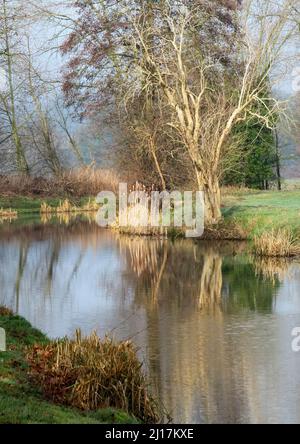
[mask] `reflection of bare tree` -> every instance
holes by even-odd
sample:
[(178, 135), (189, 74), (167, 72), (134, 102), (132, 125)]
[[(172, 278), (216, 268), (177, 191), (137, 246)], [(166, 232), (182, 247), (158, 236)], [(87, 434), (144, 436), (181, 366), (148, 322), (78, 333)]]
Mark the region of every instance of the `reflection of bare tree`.
[[(84, 301), (85, 292), (90, 291), (93, 296), (90, 300), (94, 302), (102, 297), (100, 290), (104, 290), (103, 297), (111, 296), (112, 306), (120, 310), (107, 315), (107, 325), (116, 326), (119, 321), (125, 325), (120, 334), (133, 335), (147, 356), (148, 370), (155, 389), (173, 413), (184, 422), (193, 420), (209, 422), (213, 420), (241, 421), (251, 408), (255, 410), (257, 403), (253, 396), (260, 396), (259, 385), (256, 380), (257, 368), (254, 364), (258, 350), (254, 347), (248, 349), (249, 332), (244, 323), (253, 321), (253, 316), (244, 318), (244, 322), (238, 321), (233, 330), (229, 329), (232, 319), (225, 319), (226, 313), (241, 314), (251, 310), (253, 297), (269, 314), (274, 291), (270, 283), (255, 276), (254, 265), (245, 257), (235, 257), (236, 250), (231, 243), (225, 246), (189, 240), (179, 240), (172, 243), (163, 239), (131, 238), (100, 229), (95, 225), (76, 221), (67, 227), (51, 225), (15, 228), (1, 237), (1, 245), (5, 251), (1, 258), (3, 262), (9, 258), (9, 268), (14, 273), (17, 266), (16, 293), (20, 293), (21, 300), (20, 309), (29, 306), (36, 319), (57, 319), (65, 325), (59, 316), (72, 312), (70, 308), (73, 301), (83, 301), (84, 308), (94, 323), (96, 313), (101, 322), (106, 313), (101, 303), (97, 312)], [(284, 269), (283, 263), (278, 264), (261, 262), (257, 264), (257, 271), (279, 271)], [(11, 282), (4, 267), (0, 267), (0, 279), (5, 294), (9, 294)], [(250, 392), (245, 394), (245, 378), (251, 382)], [(54, 298), (47, 298), (43, 292), (47, 287), (49, 292)], [(257, 338), (254, 332), (252, 345), (256, 345)], [(85, 286), (87, 280), (93, 281), (91, 286)], [(78, 290), (78, 299), (74, 298), (74, 290)], [(242, 245), (238, 243), (238, 253), (243, 249)], [(75, 312), (78, 323), (78, 309), (76, 305)], [(102, 269), (107, 262), (109, 267)], [(89, 322), (85, 316), (84, 323)]]
[(222, 280), (222, 260), (221, 256), (211, 248), (206, 251), (203, 257), (203, 263), (201, 273), (200, 281), (199, 304), (200, 309), (201, 308), (218, 306), (221, 302)]
[[(82, 262), (86, 248), (90, 248), (94, 246), (95, 250), (108, 245), (112, 242), (113, 235), (106, 231), (100, 230), (98, 226), (76, 220), (76, 224), (72, 224), (67, 227), (63, 225), (38, 225), (34, 224), (22, 227), (9, 227), (0, 232), (0, 240), (2, 245), (14, 245), (13, 253), (11, 259), (16, 268), (16, 273), (14, 289), (14, 309), (19, 313), (20, 307), (20, 298), (28, 294), (28, 288), (43, 290), (44, 296), (52, 295), (53, 291), (53, 284), (56, 282), (60, 272), (59, 262), (62, 254), (71, 241), (77, 244), (78, 248), (72, 252), (74, 262), (71, 266), (70, 272), (61, 281), (64, 286), (64, 295), (68, 295), (71, 290), (71, 284)], [(40, 298), (41, 307), (35, 306), (35, 310), (37, 313), (44, 310), (45, 299)], [(22, 284), (24, 278), (27, 289), (24, 294)], [(24, 298), (23, 304), (28, 304)], [(9, 285), (9, 279), (6, 284), (2, 285)]]
[[(59, 260), (60, 252), (60, 244), (55, 238), (51, 246), (50, 255), (49, 265), (47, 267), (46, 280), (47, 284), (46, 286), (47, 290), (47, 294), (50, 294), (51, 292), (55, 269)], [(46, 263), (48, 262), (47, 260)]]
[(158, 239), (151, 239), (143, 237), (133, 238), (121, 235), (118, 238), (121, 254), (125, 254), (129, 263), (130, 268), (138, 278), (140, 282), (144, 283), (146, 288), (150, 288), (152, 297), (152, 301), (156, 301), (167, 262), (168, 256), (168, 243), (166, 240)]
[[(131, 238), (124, 236), (119, 236), (119, 242), (120, 248), (127, 258), (131, 270), (133, 270), (138, 279), (136, 285), (136, 299), (147, 305), (154, 302), (166, 302), (166, 298), (170, 298), (192, 306), (201, 308), (219, 305), (221, 301), (222, 281), (222, 259), (218, 250), (211, 245), (203, 244), (197, 245), (185, 240), (172, 243), (164, 240), (141, 238)], [(150, 293), (153, 298), (148, 298)]]
[(27, 242), (22, 242), (20, 246), (18, 263), (16, 279), (15, 286), (16, 311), (17, 314), (19, 312), (20, 294), (20, 289), (23, 276), (27, 260), (28, 250), (29, 247)]

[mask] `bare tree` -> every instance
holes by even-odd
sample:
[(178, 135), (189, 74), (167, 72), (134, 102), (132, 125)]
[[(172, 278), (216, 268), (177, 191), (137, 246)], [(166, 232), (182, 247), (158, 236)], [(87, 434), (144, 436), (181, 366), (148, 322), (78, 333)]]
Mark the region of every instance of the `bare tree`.
[[(76, 20), (73, 31), (63, 46), (65, 54), (73, 53), (65, 78), (64, 89), (68, 102), (87, 113), (97, 111), (104, 106), (117, 106), (121, 116), (128, 111), (131, 118), (134, 106), (142, 118), (138, 124), (129, 119), (129, 126), (151, 156), (163, 188), (165, 184), (165, 173), (159, 160), (163, 149), (157, 136), (163, 141), (170, 137), (185, 153), (191, 164), (198, 188), (205, 191), (207, 224), (218, 222), (221, 217), (220, 180), (232, 157), (236, 157), (238, 144), (231, 141), (236, 124), (254, 119), (271, 129), (275, 128), (281, 105), (271, 94), (272, 86), (265, 88), (270, 81), (274, 66), (279, 60), (282, 48), (293, 32), (296, 25), (290, 25), (291, 2), (287, 0), (280, 2), (253, 0), (245, 1), (240, 12), (237, 8), (238, 2), (210, 2), (185, 0), (149, 2), (132, 2), (121, 0), (116, 2), (83, 1), (77, 4), (82, 15), (81, 20)], [(158, 129), (146, 118), (151, 114), (158, 116), (159, 125)]]
[(6, 122), (9, 127), (9, 134), (15, 147), (15, 151), (17, 168), (20, 173), (29, 174), (29, 167), (26, 159), (21, 137), (16, 106), (16, 87), (14, 73), (14, 61), (18, 54), (14, 40), (14, 35), (16, 31), (16, 22), (19, 12), (15, 5), (8, 4), (7, 0), (1, 0), (0, 24), (1, 28), (1, 33), (2, 59), (4, 62), (4, 67), (7, 77), (7, 90), (0, 92), (0, 101), (2, 105), (2, 110), (6, 118)]
[[(274, 117), (279, 111), (279, 103), (271, 96), (264, 97), (266, 83), (269, 79), (270, 73), (289, 34), (285, 28), (288, 20), (289, 9), (284, 9), (278, 17), (270, 19), (265, 15), (255, 22), (256, 38), (248, 31), (250, 8), (254, 6), (249, 2), (243, 28), (245, 32), (240, 39), (240, 71), (234, 79), (235, 85), (230, 84), (221, 69), (217, 72), (216, 67), (212, 61), (203, 57), (191, 44), (191, 35), (196, 35), (199, 22), (199, 9), (195, 6), (188, 7), (180, 2), (166, 2), (161, 7), (161, 23), (155, 27), (145, 27), (145, 23), (138, 16), (132, 22), (135, 32), (134, 46), (141, 48), (147, 63), (142, 66), (144, 77), (150, 79), (149, 86), (155, 84), (164, 94), (168, 107), (173, 110), (172, 120), (166, 123), (176, 130), (193, 164), (199, 189), (204, 190), (206, 199), (206, 215), (207, 223), (215, 223), (221, 218), (220, 203), (220, 177), (222, 173), (222, 160), (225, 154), (228, 156), (228, 141), (236, 124), (251, 117), (261, 119), (266, 126), (272, 127), (275, 121)], [(252, 109), (256, 103), (262, 104), (266, 111), (261, 115)], [(149, 48), (148, 41), (156, 41), (156, 51)], [(214, 75), (214, 84), (210, 81)], [(167, 27), (169, 34), (164, 31)]]

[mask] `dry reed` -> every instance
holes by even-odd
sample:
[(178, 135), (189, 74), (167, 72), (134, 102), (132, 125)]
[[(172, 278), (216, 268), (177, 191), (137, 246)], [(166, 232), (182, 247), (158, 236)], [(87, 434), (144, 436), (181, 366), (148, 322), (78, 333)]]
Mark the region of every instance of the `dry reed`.
[(0, 316), (13, 316), (13, 311), (10, 309), (4, 306), (0, 306)]
[(41, 388), (46, 398), (60, 404), (68, 405), (85, 410), (94, 410), (106, 407), (114, 407), (125, 411), (146, 423), (157, 423), (160, 419), (157, 404), (148, 392), (148, 384), (140, 362), (137, 357), (137, 349), (130, 341), (117, 342), (107, 337), (102, 340), (94, 333), (90, 337), (83, 338), (79, 330), (74, 340), (65, 339), (61, 341), (57, 341), (45, 346), (36, 346), (30, 349), (27, 355), (29, 366), (29, 374), (32, 381)]
[(272, 230), (268, 232), (265, 232), (259, 236), (254, 237), (253, 253), (258, 256), (277, 257), (292, 257), (300, 255), (300, 247), (299, 240), (290, 230), (286, 229), (280, 229), (278, 230)]
[(62, 214), (74, 213), (78, 214), (79, 213), (84, 213), (95, 212), (99, 210), (99, 205), (94, 201), (90, 199), (84, 206), (80, 207), (72, 204), (68, 199), (63, 200), (65, 201), (60, 201), (58, 207), (53, 207), (49, 205), (45, 202), (42, 203), (40, 209), (40, 215), (52, 215), (56, 213), (58, 216)]
[(17, 219), (18, 218), (18, 214), (17, 211), (10, 209), (4, 209), (0, 208), (0, 223), (8, 222), (12, 222), (12, 221)]
[(104, 190), (113, 191), (117, 191), (120, 181), (117, 175), (113, 170), (107, 169), (98, 169), (93, 166), (87, 166), (62, 172), (59, 176), (45, 178), (43, 177), (33, 177), (25, 175), (12, 175), (0, 176), (0, 185), (1, 195), (45, 196), (67, 196), (78, 197), (94, 195), (95, 196), (100, 192)]

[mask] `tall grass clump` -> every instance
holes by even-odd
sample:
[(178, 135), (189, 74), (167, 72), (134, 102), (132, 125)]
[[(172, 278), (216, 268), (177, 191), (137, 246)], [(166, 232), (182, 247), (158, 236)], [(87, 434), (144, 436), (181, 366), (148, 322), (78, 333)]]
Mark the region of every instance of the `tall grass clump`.
[(17, 211), (10, 209), (4, 209), (0, 208), (0, 223), (6, 222), (7, 221), (12, 222), (12, 221), (17, 219), (18, 215)]
[(265, 232), (259, 236), (254, 237), (253, 253), (258, 256), (277, 257), (292, 257), (300, 255), (300, 245), (299, 240), (291, 231), (287, 229), (283, 229), (275, 230), (274, 229), (269, 232)]
[(4, 306), (0, 306), (0, 316), (13, 316), (13, 311), (10, 309)]
[(28, 351), (27, 358), (29, 365), (29, 374), (32, 381), (41, 388), (46, 398), (56, 403), (75, 407), (84, 410), (96, 410), (100, 408), (112, 407), (123, 410), (146, 423), (156, 423), (160, 421), (157, 404), (148, 391), (148, 386), (145, 373), (137, 356), (137, 348), (129, 341), (117, 342), (107, 337), (102, 340), (94, 333), (88, 337), (82, 337), (81, 332), (77, 331), (74, 340), (66, 339), (50, 343), (49, 345), (35, 346)]

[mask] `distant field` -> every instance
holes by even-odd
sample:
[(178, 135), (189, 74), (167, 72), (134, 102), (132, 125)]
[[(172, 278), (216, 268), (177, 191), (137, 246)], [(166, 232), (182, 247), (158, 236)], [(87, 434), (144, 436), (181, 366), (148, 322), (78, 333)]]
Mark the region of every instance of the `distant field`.
[(283, 190), (292, 190), (299, 189), (300, 191), (300, 179), (294, 178), (296, 179), (285, 179), (282, 184)]
[(222, 209), (225, 220), (230, 221), (234, 221), (241, 224), (249, 229), (252, 235), (257, 234), (265, 230), (281, 228), (289, 228), (293, 231), (300, 234), (300, 189), (292, 191), (268, 191), (264, 192), (260, 191), (245, 190), (237, 191), (224, 195), (223, 200), (223, 207)]

